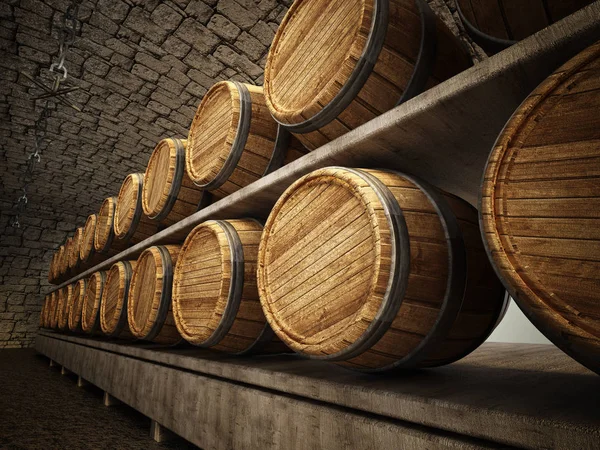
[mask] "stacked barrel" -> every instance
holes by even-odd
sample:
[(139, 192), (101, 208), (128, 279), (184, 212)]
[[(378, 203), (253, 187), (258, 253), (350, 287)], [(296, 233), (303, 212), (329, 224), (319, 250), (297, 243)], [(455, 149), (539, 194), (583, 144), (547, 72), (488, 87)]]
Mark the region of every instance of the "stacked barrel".
[[(597, 208), (581, 209), (600, 198), (594, 181), (600, 128), (585, 118), (594, 104), (583, 93), (599, 89), (597, 47), (572, 62), (540, 88), (508, 124), (492, 154), (484, 183), (481, 217), (472, 205), (411, 175), (387, 170), (328, 167), (309, 173), (288, 187), (263, 223), (264, 217), (208, 220), (196, 226), (182, 242), (161, 241), (161, 245), (146, 245), (137, 259), (121, 260), (48, 295), (40, 321), (43, 327), (121, 339), (138, 339), (171, 346), (183, 342), (234, 354), (294, 352), (365, 372), (437, 366), (454, 362), (476, 349), (492, 333), (507, 309), (505, 285), (543, 331), (587, 366), (598, 370), (598, 263)], [(145, 172), (127, 175), (117, 196), (109, 198), (53, 255), (48, 278), (56, 283), (95, 265), (237, 191), (469, 67), (472, 61), (461, 45), (423, 0), (358, 1), (334, 0), (297, 0), (287, 13), (275, 37), (266, 63), (264, 88), (233, 81), (215, 83), (200, 102), (187, 137), (167, 137), (156, 145)], [(563, 97), (582, 93), (581, 111)], [(571, 142), (569, 158), (562, 153), (565, 136)], [(581, 165), (568, 161), (571, 157), (581, 158)], [(541, 194), (553, 200), (538, 201)]]

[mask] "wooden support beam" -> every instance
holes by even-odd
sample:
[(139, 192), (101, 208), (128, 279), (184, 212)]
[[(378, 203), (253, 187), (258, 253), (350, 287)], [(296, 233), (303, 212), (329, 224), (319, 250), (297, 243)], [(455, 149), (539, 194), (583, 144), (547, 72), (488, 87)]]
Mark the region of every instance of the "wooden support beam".
[(103, 402), (104, 406), (108, 407), (115, 406), (122, 404), (122, 402), (107, 392), (105, 390), (103, 397)]
[(151, 420), (150, 435), (152, 439), (156, 442), (160, 443), (169, 441), (175, 439), (176, 435), (166, 428), (162, 426), (155, 420)]
[(80, 376), (78, 376), (77, 383), (77, 387), (82, 388), (88, 386), (90, 383), (85, 380)]
[(72, 372), (65, 367), (63, 366), (61, 366), (61, 375), (68, 375), (72, 373)]

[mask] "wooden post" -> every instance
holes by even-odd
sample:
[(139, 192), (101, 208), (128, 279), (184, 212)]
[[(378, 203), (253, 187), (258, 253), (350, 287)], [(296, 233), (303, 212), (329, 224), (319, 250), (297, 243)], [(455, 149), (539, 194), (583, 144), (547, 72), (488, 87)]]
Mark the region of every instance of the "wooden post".
[(77, 383), (77, 387), (81, 388), (86, 386), (90, 384), (80, 376), (78, 376)]
[(51, 368), (57, 366), (57, 365), (51, 358), (49, 362), (49, 367)]
[(159, 443), (168, 441), (172, 440), (175, 436), (175, 434), (169, 430), (162, 426), (157, 422), (155, 420), (151, 420), (150, 435), (154, 441)]
[(65, 367), (63, 366), (61, 366), (61, 375), (68, 375), (72, 373), (72, 372)]
[(103, 402), (104, 406), (108, 407), (113, 406), (115, 406), (121, 404), (122, 402), (105, 391), (104, 393)]

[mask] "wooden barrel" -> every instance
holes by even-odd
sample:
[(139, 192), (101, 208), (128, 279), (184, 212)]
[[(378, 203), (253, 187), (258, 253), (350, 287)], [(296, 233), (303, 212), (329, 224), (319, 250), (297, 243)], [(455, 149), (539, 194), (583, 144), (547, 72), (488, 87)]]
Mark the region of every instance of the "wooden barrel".
[(75, 231), (72, 240), (72, 245), (70, 249), (70, 252), (68, 256), (68, 263), (70, 271), (74, 271), (78, 268), (80, 261), (79, 257), (83, 232), (83, 227), (78, 227)]
[(57, 254), (58, 250), (56, 250), (53, 254), (49, 264), (48, 273), (47, 279), (50, 284), (55, 284), (56, 282), (56, 266)]
[(58, 291), (54, 291), (49, 295), (51, 295), (50, 308), (48, 314), (48, 320), (49, 328), (53, 329), (57, 329), (58, 317), (57, 313), (58, 309)]
[(264, 75), (264, 90), (267, 104), (274, 118), (296, 136), (309, 149), (315, 149), (357, 127), (471, 66), (471, 58), (461, 43), (433, 12), (425, 0), (298, 0), (290, 7), (277, 32), (269, 52)]
[(88, 280), (86, 285), (86, 289), (83, 301), (81, 317), (81, 326), (83, 331), (88, 334), (95, 334), (100, 332), (100, 305), (106, 278), (106, 271), (99, 271), (92, 274)]
[(62, 264), (64, 252), (64, 244), (60, 246), (59, 247), (56, 252), (56, 257), (54, 273), (55, 277), (55, 283), (59, 283), (62, 278), (64, 278), (64, 274), (65, 275), (62, 271), (63, 269)]
[(46, 322), (46, 313), (48, 306), (50, 298), (51, 297), (47, 294), (44, 298), (44, 299), (40, 313), (39, 327), (41, 328), (45, 328), (47, 327)]
[(94, 232), (94, 249), (100, 258), (114, 255), (127, 248), (127, 242), (115, 238), (114, 226), (117, 201), (117, 197), (108, 197), (103, 202), (97, 215), (96, 228)]
[(83, 228), (79, 251), (79, 258), (83, 266), (89, 266), (94, 265), (95, 262), (100, 261), (96, 257), (96, 252), (94, 246), (94, 237), (98, 218), (97, 214), (90, 214), (88, 217)]
[(210, 194), (194, 184), (187, 174), (185, 166), (185, 158), (187, 141), (174, 138), (168, 138), (160, 141), (157, 145), (151, 156), (144, 176), (142, 202), (144, 214), (150, 219), (166, 226), (173, 224), (193, 214), (210, 203)]
[(82, 316), (83, 302), (87, 288), (87, 279), (80, 279), (73, 284), (72, 293), (70, 299), (68, 323), (68, 327), (71, 332), (81, 332), (82, 330), (81, 320)]
[(545, 81), (525, 100), (508, 122), (493, 148), (485, 171), (481, 202), (481, 224), (490, 257), (506, 287), (526, 315), (546, 337), (568, 354), (589, 368), (600, 374), (600, 114), (600, 42), (573, 58)]
[(440, 191), (410, 176), (394, 172), (330, 167), (316, 171), (295, 182), (277, 202), (265, 226), (259, 250), (258, 283), (262, 306), (268, 321), (284, 343), (298, 352), (313, 358), (334, 361), (351, 368), (367, 371), (435, 366), (450, 363), (465, 356), (485, 341), (503, 315), (507, 303), (504, 289), (495, 275), (484, 250), (477, 222), (477, 211), (463, 200)]
[(256, 264), (262, 226), (259, 222), (251, 219), (236, 220), (212, 220), (195, 227), (183, 244), (175, 270), (173, 288), (173, 312), (179, 333), (190, 343), (236, 354), (255, 352), (283, 352), (288, 349), (274, 334), (267, 322), (261, 308), (256, 282)]
[(255, 181), (283, 164), (285, 158), (292, 159), (305, 153), (306, 149), (296, 140), (291, 140), (288, 133), (282, 129), (278, 131), (278, 126), (271, 117), (265, 103), (262, 87), (245, 84), (233, 81), (223, 81), (216, 84), (207, 92), (199, 106), (191, 125), (188, 137), (185, 160), (187, 172), (191, 180), (202, 189), (210, 191), (215, 198), (220, 199)]
[(73, 286), (74, 285), (70, 284), (59, 290), (58, 299), (59, 297), (58, 304), (58, 318), (57, 325), (59, 329), (64, 331), (68, 330), (69, 307), (71, 303), (72, 299)]
[(73, 245), (72, 238), (68, 237), (65, 242), (62, 253), (59, 254), (60, 258), (59, 265), (59, 270), (63, 279), (65, 279), (69, 277), (68, 257), (72, 246)]
[(466, 30), (476, 43), (480, 45), (488, 54), (493, 54), (504, 49), (584, 7), (590, 4), (594, 0), (521, 0), (517, 1), (457, 0), (456, 4), (458, 13)]
[(142, 205), (143, 174), (136, 173), (127, 175), (122, 185), (119, 193), (114, 215), (114, 233), (118, 241), (135, 244), (149, 237), (157, 232), (158, 226), (144, 215)]
[(173, 317), (171, 297), (172, 291), (173, 270), (181, 247), (177, 245), (166, 245), (150, 247), (142, 252), (133, 271), (130, 287), (127, 307), (129, 328), (133, 335), (138, 338), (163, 344), (175, 344), (181, 341), (181, 337), (177, 330)]
[(127, 319), (127, 302), (133, 269), (136, 265), (136, 261), (119, 261), (111, 266), (108, 272), (103, 294), (100, 310), (100, 324), (103, 333), (110, 337), (119, 338), (130, 338), (132, 335), (129, 330)]

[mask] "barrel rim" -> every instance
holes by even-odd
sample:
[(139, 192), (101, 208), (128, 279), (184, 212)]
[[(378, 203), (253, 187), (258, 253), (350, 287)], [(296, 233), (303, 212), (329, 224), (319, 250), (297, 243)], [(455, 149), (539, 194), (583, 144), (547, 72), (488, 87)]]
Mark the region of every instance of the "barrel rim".
[[(79, 251), (79, 257), (81, 262), (86, 263), (90, 261), (95, 251), (95, 244), (94, 246), (96, 224), (98, 219), (97, 214), (93, 213), (88, 216), (84, 225), (82, 234), (81, 243)], [(90, 233), (90, 227), (92, 230)]]
[[(551, 314), (541, 317), (530, 310), (542, 305), (552, 311), (557, 312), (546, 301), (536, 294), (520, 276), (507, 256), (503, 245), (497, 245), (500, 241), (496, 224), (496, 210), (492, 201), (484, 201), (484, 197), (495, 198), (496, 194), (495, 180), (501, 167), (500, 161), (507, 152), (509, 139), (525, 125), (529, 116), (521, 113), (524, 108), (532, 112), (555, 90), (565, 83), (583, 67), (600, 57), (600, 41), (591, 45), (567, 61), (551, 75), (540, 83), (516, 109), (506, 123), (495, 142), (488, 157), (482, 177), (480, 195), (478, 200), (479, 222), (485, 250), (499, 279), (522, 312), (544, 336), (564, 352), (592, 371), (600, 374), (600, 351), (598, 345), (599, 340), (596, 341), (596, 355), (588, 354), (591, 344), (584, 351), (581, 344), (574, 344), (565, 340), (562, 335), (576, 329), (592, 336), (592, 334), (561, 315)], [(485, 219), (483, 209), (489, 206), (489, 219)], [(485, 185), (487, 179), (494, 180), (489, 183), (490, 187), (487, 195)], [(503, 270), (505, 264), (514, 270)], [(493, 240), (488, 235), (494, 236)]]
[[(116, 209), (117, 199), (115, 196), (105, 198), (98, 212), (96, 226), (94, 233), (94, 248), (97, 253), (107, 253), (111, 247), (115, 236), (114, 233), (114, 222)], [(109, 210), (106, 216), (107, 220), (106, 229), (107, 227), (107, 235), (103, 245), (101, 243), (103, 240), (104, 236), (100, 236), (101, 228), (99, 225), (101, 217), (101, 213), (106, 206)]]
[[(118, 337), (124, 331), (127, 324), (127, 303), (131, 278), (133, 270), (130, 261), (119, 261), (112, 265), (108, 271), (100, 305), (100, 326), (103, 333), (110, 337)], [(105, 296), (108, 295), (108, 287), (112, 279), (115, 275), (115, 270), (119, 281), (123, 277), (124, 283), (123, 288), (119, 285), (119, 289), (117, 301), (117, 309), (120, 305), (120, 312), (118, 316), (114, 314), (109, 318), (106, 317), (106, 300)]]
[[(81, 324), (81, 320), (83, 301), (87, 287), (87, 281), (84, 277), (74, 283), (73, 292), (73, 297), (77, 291), (78, 295), (78, 303), (75, 303), (75, 298), (73, 298), (71, 311), (69, 311), (68, 326), (70, 331), (74, 332), (82, 330)], [(78, 307), (81, 303), (81, 308)], [(79, 313), (76, 312), (79, 308)]]
[[(113, 217), (114, 227), (114, 235), (121, 241), (129, 241), (135, 233), (139, 224), (143, 212), (142, 203), (143, 174), (139, 173), (132, 173), (127, 175), (121, 186), (117, 199)], [(123, 200), (127, 198), (123, 192), (128, 182), (132, 184), (132, 192), (137, 195), (132, 200), (128, 207), (129, 211), (124, 221), (129, 223), (126, 228), (121, 229), (127, 225), (119, 221), (119, 211), (123, 204)]]
[(73, 246), (69, 255), (69, 269), (75, 269), (79, 266), (80, 262), (79, 254), (80, 254), (81, 243), (83, 232), (83, 227), (77, 227), (73, 235)]
[[(86, 285), (86, 290), (83, 301), (82, 310), (81, 326), (84, 332), (88, 334), (96, 334), (100, 329), (100, 319), (99, 315), (100, 309), (100, 304), (106, 279), (106, 271), (97, 271), (90, 276)], [(87, 308), (88, 302), (87, 302), (89, 290), (95, 280), (96, 288), (94, 299), (94, 304), (91, 313), (92, 315), (88, 317), (87, 313), (88, 306)]]

